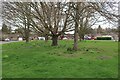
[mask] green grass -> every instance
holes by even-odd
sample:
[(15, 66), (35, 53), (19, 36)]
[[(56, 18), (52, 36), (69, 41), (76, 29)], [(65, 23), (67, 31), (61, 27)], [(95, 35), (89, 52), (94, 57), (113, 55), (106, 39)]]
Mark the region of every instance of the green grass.
[(46, 43), (43, 41), (33, 41), (27, 44), (23, 42), (19, 42), (6, 44), (2, 45), (3, 49), (2, 57), (3, 61), (2, 64), (3, 62), (3, 78), (116, 78), (118, 74), (118, 44), (117, 42), (109, 41), (85, 41), (79, 42), (79, 50), (77, 51), (67, 51), (68, 48), (72, 48), (73, 44), (73, 41), (69, 41), (63, 40), (65, 41), (59, 41), (59, 46), (57, 47), (52, 47), (50, 46), (51, 42), (52, 41), (50, 41)]

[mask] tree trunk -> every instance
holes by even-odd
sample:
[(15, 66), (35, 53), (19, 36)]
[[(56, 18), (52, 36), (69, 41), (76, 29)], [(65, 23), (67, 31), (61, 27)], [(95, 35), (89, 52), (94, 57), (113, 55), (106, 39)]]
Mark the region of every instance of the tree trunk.
[(78, 50), (78, 23), (76, 21), (75, 25), (75, 29), (74, 36), (74, 43), (73, 50)]
[(27, 19), (27, 23), (25, 24), (27, 24), (25, 28), (25, 39), (27, 44), (29, 41), (29, 35), (30, 37), (29, 33), (30, 34), (29, 28), (30, 26), (28, 16)]
[(82, 38), (80, 34), (79, 35), (79, 41), (82, 41)]
[(29, 41), (29, 34), (28, 27), (28, 23), (27, 22), (29, 21), (24, 20), (25, 24), (24, 22), (25, 26), (24, 32), (25, 36), (24, 35), (26, 43), (30, 42)]
[[(120, 26), (118, 26), (118, 42), (120, 42)], [(118, 24), (119, 24), (119, 23), (118, 22)]]
[(76, 31), (74, 34), (74, 43), (73, 50), (78, 50), (78, 33)]
[(78, 10), (78, 3), (76, 9), (75, 22), (75, 26), (74, 39), (74, 43), (73, 50), (78, 50), (78, 23), (79, 19)]
[[(26, 43), (30, 42), (29, 41), (30, 31), (29, 27), (30, 29), (30, 13), (25, 13), (25, 18), (26, 16), (25, 22), (26, 20), (25, 25), (26, 23), (25, 28), (25, 35)], [(26, 11), (31, 12), (30, 4), (29, 3), (25, 5)]]
[(45, 35), (45, 42), (48, 42), (48, 35)]
[(27, 44), (29, 41), (29, 31), (28, 28), (25, 35), (26, 35), (25, 38)]
[(84, 34), (80, 34), (79, 37), (80, 42), (81, 41), (84, 40)]
[(84, 39), (84, 35), (83, 33), (81, 38), (82, 38), (83, 41)]
[(120, 35), (119, 38), (118, 42), (120, 42)]
[(82, 39), (81, 41), (81, 36), (79, 34), (79, 40), (81, 43)]
[(58, 36), (57, 35), (53, 35), (52, 38), (52, 46), (57, 46), (58, 44)]

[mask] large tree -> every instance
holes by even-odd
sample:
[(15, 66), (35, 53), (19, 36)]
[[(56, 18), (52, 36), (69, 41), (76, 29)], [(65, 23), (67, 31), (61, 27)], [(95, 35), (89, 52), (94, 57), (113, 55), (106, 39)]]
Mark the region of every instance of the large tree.
[(3, 8), (2, 15), (3, 13), (2, 17), (4, 22), (5, 23), (9, 25), (13, 25), (11, 26), (16, 27), (20, 29), (20, 28), (25, 30), (23, 32), (23, 37), (25, 37), (26, 42), (29, 42), (29, 35), (30, 31), (29, 33), (30, 29), (29, 31), (30, 27), (30, 14), (31, 10), (30, 12), (31, 6), (30, 8), (30, 3), (26, 2), (21, 3), (23, 2), (4, 2), (3, 4)]
[(39, 31), (45, 32), (44, 31), (48, 32), (46, 34), (52, 37), (52, 44), (50, 45), (54, 46), (57, 46), (58, 44), (58, 37), (63, 34), (64, 34), (65, 30), (66, 32), (67, 30), (68, 29), (72, 26), (68, 26), (70, 25), (69, 20), (70, 22), (70, 18), (69, 14), (70, 8), (69, 9), (70, 4), (68, 3), (64, 3), (56, 2), (58, 3), (52, 2), (47, 2), (49, 3), (44, 2), (40, 2), (40, 3), (35, 2), (34, 4), (33, 2), (31, 6), (33, 10), (32, 14), (33, 13), (32, 15), (34, 16), (34, 22), (32, 19), (32, 21), (34, 24), (35, 26), (35, 19), (38, 20), (40, 25), (38, 26), (37, 24), (36, 27)]
[[(31, 25), (33, 30), (34, 29), (38, 32), (44, 34), (45, 37), (46, 35), (46, 39), (49, 36), (53, 37), (52, 38), (52, 46), (57, 46), (58, 44), (58, 37), (63, 34), (65, 34), (63, 33), (72, 29), (73, 31), (74, 29), (74, 45), (73, 49), (76, 50), (77, 50), (77, 46), (78, 34), (79, 32), (80, 37), (84, 35), (90, 27), (89, 25), (90, 21), (92, 18), (94, 13), (96, 13), (100, 15), (105, 17), (108, 21), (114, 21), (117, 16), (116, 14), (112, 13), (109, 11), (107, 9), (110, 4), (111, 3), (105, 3), (95, 2), (97, 3), (90, 2), (86, 3), (82, 2), (68, 2), (70, 3), (64, 2), (28, 2), (30, 3), (24, 2), (16, 2), (14, 3), (7, 3), (7, 4), (11, 5), (6, 7), (8, 8), (7, 10), (7, 11), (9, 15), (12, 15), (12, 18), (11, 16), (7, 18), (7, 20), (15, 25), (23, 27), (24, 26), (26, 37), (26, 43), (28, 40), (29, 34), (29, 28)], [(12, 22), (10, 21), (14, 21), (15, 23), (15, 24)], [(17, 14), (15, 17), (14, 14)], [(8, 9), (12, 9), (10, 10), (9, 11)], [(21, 24), (22, 22), (22, 26)]]

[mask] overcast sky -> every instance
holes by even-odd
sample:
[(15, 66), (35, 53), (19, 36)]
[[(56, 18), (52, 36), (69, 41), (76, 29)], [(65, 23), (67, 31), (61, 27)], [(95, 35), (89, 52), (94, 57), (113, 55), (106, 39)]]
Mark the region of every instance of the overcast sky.
[[(117, 25), (115, 26), (107, 22), (106, 23), (104, 22), (100, 22), (95, 25), (91, 27), (93, 28), (97, 28), (100, 24), (102, 28), (105, 28), (108, 27), (106, 28), (111, 27), (117, 27)], [(2, 18), (0, 16), (0, 30), (2, 26)], [(105, 18), (102, 17), (98, 20), (101, 20)], [(116, 7), (117, 11), (118, 11), (118, 9)], [(1, 10), (0, 8), (0, 12), (1, 14)], [(116, 11), (115, 8), (114, 10)], [(117, 4), (116, 6), (118, 6)], [(119, 12), (115, 12), (117, 13)], [(0, 5), (0, 7), (1, 7), (1, 6)]]

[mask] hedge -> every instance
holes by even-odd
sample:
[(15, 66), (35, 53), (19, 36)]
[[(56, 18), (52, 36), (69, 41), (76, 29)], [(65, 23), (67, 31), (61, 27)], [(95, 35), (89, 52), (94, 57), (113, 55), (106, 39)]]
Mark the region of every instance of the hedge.
[(97, 37), (96, 40), (112, 40), (112, 38), (110, 37)]

